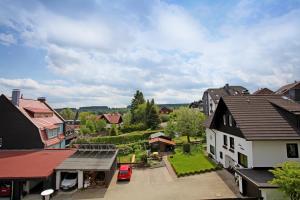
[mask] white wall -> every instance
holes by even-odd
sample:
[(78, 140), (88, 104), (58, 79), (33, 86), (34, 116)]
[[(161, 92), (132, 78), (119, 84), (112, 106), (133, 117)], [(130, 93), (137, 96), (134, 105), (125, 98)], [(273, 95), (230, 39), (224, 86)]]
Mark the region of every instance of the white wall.
[[(252, 151), (252, 141), (246, 141), (245, 139), (222, 132), (213, 129), (206, 129), (207, 145), (207, 152), (210, 153), (209, 149), (209, 145), (211, 145), (215, 146), (215, 137), (214, 135), (216, 134), (216, 147), (215, 147), (216, 153), (214, 157), (217, 161), (221, 163), (225, 168), (225, 159), (226, 155), (233, 159), (237, 165), (238, 161), (238, 152), (242, 153), (248, 157), (248, 168), (252, 168), (253, 166)], [(234, 137), (234, 152), (229, 151), (230, 143), (230, 137)], [(223, 135), (227, 135), (228, 148), (227, 149), (223, 148)], [(223, 152), (223, 158), (220, 158), (220, 151)]]
[[(208, 111), (208, 115), (212, 115), (214, 113), (210, 113), (210, 110), (213, 110), (213, 112), (216, 110), (217, 104), (216, 105), (208, 92), (208, 106), (209, 110)], [(212, 103), (212, 106), (209, 105)]]
[(287, 200), (289, 199), (284, 193), (277, 189), (273, 188), (264, 188), (259, 190), (261, 191), (261, 196), (262, 196), (264, 200)]
[(286, 144), (289, 143), (297, 143), (298, 145), (298, 153), (300, 156), (300, 140), (292, 140), (280, 141), (276, 141), (272, 140), (274, 141), (253, 141), (253, 156), (254, 160), (253, 163), (253, 167), (273, 167), (277, 164), (287, 161), (296, 161), (300, 162), (300, 158), (287, 158), (287, 153)]

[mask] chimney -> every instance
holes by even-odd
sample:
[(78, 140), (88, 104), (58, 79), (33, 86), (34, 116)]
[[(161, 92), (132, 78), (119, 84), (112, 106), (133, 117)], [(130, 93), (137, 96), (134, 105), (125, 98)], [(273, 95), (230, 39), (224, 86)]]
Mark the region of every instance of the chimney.
[(229, 84), (227, 82), (225, 85), (225, 89), (228, 90), (229, 90)]
[(38, 97), (37, 100), (43, 103), (46, 102), (46, 97)]
[(12, 105), (19, 106), (20, 91), (19, 89), (13, 89), (12, 92), (12, 97), (11, 102), (14, 104)]

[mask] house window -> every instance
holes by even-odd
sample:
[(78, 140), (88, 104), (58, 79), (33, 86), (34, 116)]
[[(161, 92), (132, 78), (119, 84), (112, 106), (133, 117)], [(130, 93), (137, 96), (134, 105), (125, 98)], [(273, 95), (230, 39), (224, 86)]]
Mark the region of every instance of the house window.
[(214, 146), (210, 145), (210, 153), (214, 155), (215, 155), (215, 150)]
[(234, 149), (234, 138), (232, 137), (230, 137), (230, 149)]
[(290, 158), (299, 158), (298, 151), (298, 146), (295, 142), (294, 144), (289, 144), (285, 145), (287, 146), (287, 157)]
[(0, 148), (2, 148), (2, 144), (3, 140), (1, 136), (0, 138)]
[(57, 137), (58, 133), (58, 128), (54, 129), (48, 129), (47, 132), (48, 138), (52, 138)]
[(239, 152), (238, 153), (238, 164), (246, 168), (248, 167), (248, 161), (247, 156)]
[(225, 127), (226, 125), (226, 120), (227, 122), (226, 117), (226, 115), (224, 113), (223, 118), (223, 123)]
[(223, 152), (220, 151), (219, 154), (220, 154), (220, 158), (223, 159)]
[(232, 115), (229, 115), (229, 126), (232, 127), (233, 126), (233, 122)]
[(223, 145), (226, 146), (228, 145), (227, 136), (228, 135), (223, 135)]

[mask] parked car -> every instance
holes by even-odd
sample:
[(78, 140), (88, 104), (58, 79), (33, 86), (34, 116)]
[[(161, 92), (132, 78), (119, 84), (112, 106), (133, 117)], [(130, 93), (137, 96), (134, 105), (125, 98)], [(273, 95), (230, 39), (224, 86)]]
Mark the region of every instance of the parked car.
[(0, 182), (0, 197), (7, 197), (11, 195), (11, 184), (4, 182)]
[(132, 173), (132, 167), (129, 165), (121, 165), (119, 169), (118, 176), (118, 181), (122, 180), (126, 180), (130, 181)]
[(75, 188), (75, 187), (77, 184), (77, 173), (67, 173), (61, 183), (61, 187), (63, 190), (67, 190)]

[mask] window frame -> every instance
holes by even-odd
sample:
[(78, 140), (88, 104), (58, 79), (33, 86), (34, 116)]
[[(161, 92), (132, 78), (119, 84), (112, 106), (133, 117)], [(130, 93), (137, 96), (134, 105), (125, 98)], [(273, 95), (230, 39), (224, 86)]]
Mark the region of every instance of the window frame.
[(238, 152), (238, 164), (246, 168), (248, 168), (248, 156), (242, 153)]
[(210, 153), (213, 155), (215, 155), (215, 147), (212, 145), (210, 145), (209, 149), (210, 147)]
[(223, 158), (223, 152), (221, 150), (219, 153), (219, 156), (222, 160)]
[(235, 149), (234, 146), (234, 138), (233, 137), (229, 137), (229, 143), (230, 149), (234, 150)]
[(228, 118), (228, 123), (231, 128), (233, 125), (233, 120), (232, 115), (229, 115)]
[[(298, 145), (297, 143), (288, 143), (286, 144), (287, 158), (299, 158), (299, 154)], [(290, 155), (289, 152), (290, 154), (289, 147), (290, 146), (294, 146), (295, 148), (295, 155)]]
[(227, 148), (228, 144), (228, 139), (227, 135), (224, 134), (223, 137), (223, 146), (226, 146)]

